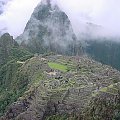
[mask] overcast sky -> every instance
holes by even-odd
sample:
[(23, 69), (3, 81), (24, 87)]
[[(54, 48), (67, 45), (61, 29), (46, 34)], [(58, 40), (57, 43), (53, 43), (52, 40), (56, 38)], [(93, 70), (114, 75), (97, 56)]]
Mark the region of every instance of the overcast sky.
[[(90, 22), (95, 24), (103, 26), (104, 28), (110, 32), (115, 35), (117, 34), (118, 36), (120, 33), (120, 0), (53, 0), (53, 2), (58, 4), (61, 9), (66, 12), (66, 13), (69, 17), (71, 21), (75, 32), (77, 32), (81, 29), (82, 31), (82, 25), (86, 24), (86, 22)], [(15, 37), (22, 33), (26, 24), (30, 17), (34, 9), (41, 0), (11, 0), (11, 1), (7, 3), (8, 4), (4, 6), (4, 11), (2, 15), (0, 15), (0, 30), (2, 29), (7, 32), (8, 32)], [(4, 1), (5, 0), (0, 0), (0, 1)]]

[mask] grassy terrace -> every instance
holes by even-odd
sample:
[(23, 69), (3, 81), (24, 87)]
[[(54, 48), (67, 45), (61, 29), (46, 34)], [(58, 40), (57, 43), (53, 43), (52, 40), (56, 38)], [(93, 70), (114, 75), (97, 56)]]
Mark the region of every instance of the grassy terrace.
[(52, 69), (54, 69), (59, 70), (63, 72), (67, 72), (68, 71), (68, 67), (65, 65), (64, 65), (57, 63), (52, 62), (48, 62), (49, 67)]

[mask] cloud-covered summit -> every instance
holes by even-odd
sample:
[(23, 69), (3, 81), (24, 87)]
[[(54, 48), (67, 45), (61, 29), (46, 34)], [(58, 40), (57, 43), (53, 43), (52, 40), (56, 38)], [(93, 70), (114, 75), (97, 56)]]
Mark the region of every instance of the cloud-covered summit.
[[(120, 13), (120, 7), (119, 9), (120, 1), (118, 0), (83, 0), (76, 0), (72, 1), (68, 0), (52, 0), (53, 5), (54, 4), (58, 4), (61, 9), (68, 15), (72, 23), (75, 33), (78, 33), (85, 30), (84, 28), (87, 22), (88, 23), (93, 23), (104, 27), (106, 31), (107, 32), (111, 34), (109, 35), (120, 35)], [(41, 2), (41, 0), (12, 0), (5, 5), (3, 14), (0, 17), (0, 30), (4, 29), (6, 31), (13, 35), (15, 37), (21, 34), (23, 31), (34, 9), (37, 5), (37, 4)], [(8, 0), (4, 0), (6, 1)]]

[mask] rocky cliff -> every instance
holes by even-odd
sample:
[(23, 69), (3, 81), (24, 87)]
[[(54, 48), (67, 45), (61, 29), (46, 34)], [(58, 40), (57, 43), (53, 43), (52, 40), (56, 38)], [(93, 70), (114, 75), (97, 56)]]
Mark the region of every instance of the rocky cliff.
[(27, 24), (23, 34), (19, 37), (17, 39), (18, 41), (22, 41), (22, 43), (26, 44), (30, 51), (36, 53), (42, 53), (46, 52), (53, 51), (60, 54), (64, 54), (71, 55), (80, 54), (81, 50), (81, 45), (77, 43), (76, 39), (77, 39), (74, 33), (69, 19), (67, 15), (63, 12), (60, 9), (57, 5), (52, 5), (51, 1), (49, 0), (42, 0), (42, 1), (35, 9), (30, 19)]
[(15, 39), (14, 41), (12, 36), (11, 36), (7, 33), (5, 34), (2, 36), (1, 35), (0, 42), (0, 66), (6, 63), (9, 57), (11, 49), (12, 48), (18, 45), (17, 44), (15, 41)]

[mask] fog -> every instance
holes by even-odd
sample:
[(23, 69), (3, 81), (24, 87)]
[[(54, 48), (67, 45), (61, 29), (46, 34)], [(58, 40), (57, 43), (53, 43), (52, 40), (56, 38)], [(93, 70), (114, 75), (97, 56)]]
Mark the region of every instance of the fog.
[(0, 14), (0, 31), (4, 32), (8, 32), (15, 37), (16, 37), (22, 33), (28, 20), (29, 20), (32, 13), (34, 9), (37, 5), (39, 2), (39, 0), (7, 0), (9, 1), (4, 7), (4, 12), (3, 12), (1, 16)]
[[(79, 34), (81, 32), (86, 32), (86, 23), (92, 23), (95, 25), (100, 26), (100, 29), (104, 31), (103, 33), (107, 33), (107, 35), (118, 36), (120, 35), (120, 13), (120, 9), (119, 4), (120, 6), (120, 0), (77, 0), (52, 0), (53, 5), (54, 4), (58, 4), (61, 9), (67, 14), (70, 19), (71, 22), (74, 30), (76, 34)], [(30, 17), (34, 9), (41, 0), (12, 0), (6, 4), (4, 8), (4, 12), (0, 15), (0, 30), (6, 32), (8, 32), (15, 37), (16, 37), (22, 33), (24, 29), (26, 24)]]

